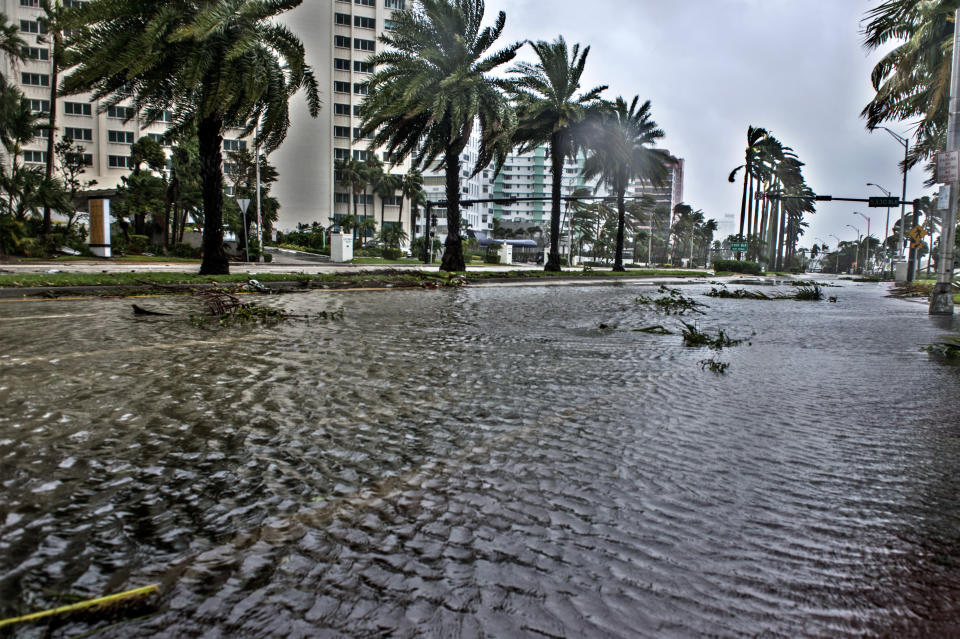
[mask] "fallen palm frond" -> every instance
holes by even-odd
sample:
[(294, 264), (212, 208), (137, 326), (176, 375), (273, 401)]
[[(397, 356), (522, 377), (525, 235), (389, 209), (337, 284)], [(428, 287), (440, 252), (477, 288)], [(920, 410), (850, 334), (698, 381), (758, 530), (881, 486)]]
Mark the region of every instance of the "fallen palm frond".
[(730, 365), (731, 364), (712, 359), (707, 360), (702, 360), (699, 362), (703, 371), (709, 368), (710, 371), (719, 374), (725, 374)]
[(923, 348), (928, 352), (951, 360), (960, 360), (960, 335), (954, 337), (950, 337), (941, 342), (934, 343)]
[(85, 619), (96, 618), (108, 615), (127, 614), (135, 611), (142, 612), (145, 606), (154, 606), (160, 593), (158, 586), (152, 585), (104, 597), (81, 602), (10, 619), (0, 620), (0, 629), (22, 624), (55, 619), (63, 620), (81, 617)]
[(633, 329), (633, 332), (638, 332), (650, 334), (663, 335), (672, 335), (673, 333), (661, 325), (656, 325), (652, 326), (638, 329)]
[(802, 286), (793, 294), (781, 294), (769, 295), (760, 291), (750, 291), (743, 289), (730, 290), (726, 288), (713, 288), (706, 295), (713, 298), (747, 300), (760, 300), (765, 301), (786, 300), (809, 301), (819, 301), (824, 299), (821, 287), (817, 283), (813, 283), (812, 286)]
[(671, 288), (661, 285), (658, 290), (663, 296), (659, 298), (654, 298), (643, 295), (637, 297), (635, 301), (637, 304), (656, 307), (661, 312), (668, 314), (683, 315), (688, 312), (703, 314), (705, 313), (700, 309), (706, 306), (690, 298), (683, 296), (680, 290)]
[(683, 328), (682, 333), (684, 340), (684, 345), (688, 347), (707, 347), (716, 350), (721, 350), (726, 347), (736, 346), (744, 342), (743, 341), (730, 338), (723, 329), (720, 329), (717, 336), (713, 337), (708, 334), (701, 331), (694, 325), (682, 322)]

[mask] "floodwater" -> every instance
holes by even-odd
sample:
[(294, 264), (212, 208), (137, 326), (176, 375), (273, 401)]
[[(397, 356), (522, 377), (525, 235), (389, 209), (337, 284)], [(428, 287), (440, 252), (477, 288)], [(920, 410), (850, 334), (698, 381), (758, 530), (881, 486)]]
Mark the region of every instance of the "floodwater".
[[(711, 307), (693, 322), (750, 342), (718, 352), (683, 347), (679, 336), (632, 332), (655, 323), (676, 331), (679, 321), (634, 303), (656, 288), (628, 282), (617, 286), (494, 287), (439, 291), (325, 292), (258, 300), (301, 314), (344, 309), (344, 321), (291, 321), (270, 327), (197, 327), (179, 317), (133, 317), (129, 300), (0, 303), (0, 618), (154, 583), (164, 589), (157, 615), (104, 629), (97, 637), (960, 637), (960, 369), (933, 359), (919, 347), (960, 328), (960, 322), (929, 318), (923, 304), (886, 298), (884, 286), (844, 284), (827, 290), (838, 302), (712, 300), (702, 285), (682, 289)], [(134, 301), (157, 311), (196, 312), (194, 300), (160, 298)], [(731, 365), (725, 376), (702, 370), (699, 361), (713, 357)], [(52, 636), (75, 636), (99, 627), (76, 624), (57, 629)]]

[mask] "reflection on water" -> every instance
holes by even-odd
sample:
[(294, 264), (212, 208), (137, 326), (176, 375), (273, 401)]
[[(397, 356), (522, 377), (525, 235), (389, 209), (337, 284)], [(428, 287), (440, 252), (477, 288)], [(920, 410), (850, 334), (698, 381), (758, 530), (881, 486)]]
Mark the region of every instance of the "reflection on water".
[[(944, 332), (921, 305), (886, 299), (875, 285), (834, 288), (839, 304), (713, 300), (699, 324), (753, 340), (718, 356), (731, 370), (722, 377), (699, 369), (706, 352), (682, 348), (679, 338), (630, 331), (665, 320), (633, 302), (646, 288), (627, 286), (487, 288), (437, 292), (319, 293), (273, 300), (296, 313), (345, 308), (345, 322), (293, 322), (269, 328), (209, 329), (171, 318), (134, 318), (124, 301), (0, 304), (0, 618), (56, 604), (60, 593), (94, 596), (157, 581), (166, 587), (161, 614), (107, 631), (100, 636), (241, 637), (382, 636), (683, 637), (710, 636), (944, 636), (960, 633), (960, 371), (931, 362), (918, 348)], [(150, 300), (151, 307), (188, 313), (191, 300)]]

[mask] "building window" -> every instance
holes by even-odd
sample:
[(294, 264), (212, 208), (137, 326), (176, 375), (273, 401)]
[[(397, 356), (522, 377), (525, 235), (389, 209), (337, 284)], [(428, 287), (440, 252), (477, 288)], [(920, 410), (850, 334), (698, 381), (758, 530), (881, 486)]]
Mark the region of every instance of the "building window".
[(39, 113), (50, 113), (50, 101), (48, 100), (30, 99), (30, 108), (32, 112)]
[(66, 115), (87, 116), (92, 116), (92, 109), (90, 103), (72, 102), (64, 102), (64, 112)]
[(21, 81), (23, 85), (37, 86), (41, 86), (45, 87), (49, 86), (49, 75), (45, 74), (31, 73), (23, 72), (21, 75)]
[(134, 133), (129, 131), (109, 130), (108, 133), (108, 142), (120, 144), (134, 144)]
[(350, 83), (348, 82), (334, 81), (334, 92), (339, 93), (350, 93)]
[(223, 139), (223, 150), (227, 152), (235, 152), (247, 149), (247, 142), (243, 140), (231, 139)]
[(374, 68), (373, 64), (364, 61), (356, 60), (353, 65), (355, 72), (360, 73), (364, 73), (369, 74), (374, 72)]
[(130, 156), (126, 156), (108, 155), (108, 166), (111, 168), (132, 168), (132, 161)]
[(43, 151), (37, 151), (27, 150), (23, 152), (25, 163), (38, 164), (45, 164), (47, 160), (47, 153)]
[(334, 160), (350, 160), (350, 149), (336, 148), (334, 150)]
[(353, 115), (357, 117), (361, 117), (361, 110), (362, 106), (358, 104), (353, 106)]
[(166, 139), (164, 134), (152, 133), (148, 133), (147, 136), (152, 140), (162, 146), (166, 146), (167, 147), (171, 146), (170, 142)]
[(64, 131), (64, 137), (77, 141), (92, 141), (92, 129), (86, 128), (79, 128), (67, 127)]
[(20, 20), (20, 29), (22, 33), (39, 34), (46, 33), (45, 28), (42, 24), (37, 21)]
[(350, 60), (346, 59), (336, 58), (334, 60), (334, 66), (335, 70), (346, 71), (350, 71)]
[(20, 0), (19, 4), (23, 7), (39, 8), (39, 0)]
[(353, 159), (361, 161), (365, 161), (370, 153), (365, 150), (353, 150)]
[(334, 105), (334, 111), (336, 115), (340, 115), (349, 116), (351, 112), (350, 104), (336, 103)]
[(385, 0), (385, 8), (392, 9), (401, 10), (405, 9), (405, 0)]
[(23, 57), (27, 59), (45, 61), (49, 60), (49, 49), (38, 47), (31, 47), (23, 46), (22, 51)]
[(340, 204), (350, 204), (350, 194), (337, 192), (335, 194), (335, 203)]
[(335, 13), (335, 25), (350, 26), (351, 22), (351, 16), (348, 14), (339, 13)]
[(358, 38), (354, 38), (354, 49), (365, 51), (375, 51), (375, 40), (370, 40)]
[(133, 108), (121, 106), (113, 106), (108, 108), (107, 112), (107, 116), (111, 118), (116, 118), (126, 120), (133, 119), (135, 112)]
[(354, 89), (354, 93), (360, 95), (368, 95), (368, 85), (365, 83), (354, 83), (353, 87)]
[[(356, 139), (361, 139), (361, 129), (358, 127), (354, 127), (353, 131), (355, 140)], [(370, 135), (365, 136), (364, 135), (365, 139), (371, 139), (373, 138), (373, 134), (368, 134)]]
[(384, 29), (388, 31), (393, 31), (397, 30), (398, 26), (398, 21), (390, 19), (385, 19), (384, 24)]
[(354, 4), (373, 7), (377, 6), (375, 0), (354, 0)]
[(360, 28), (372, 29), (375, 30), (376, 28), (376, 22), (375, 18), (372, 18), (360, 16), (354, 16), (354, 26)]
[(344, 36), (336, 35), (334, 41), (335, 47), (342, 48), (350, 48), (350, 37)]
[(342, 126), (334, 126), (334, 137), (346, 138), (350, 138), (350, 128)]
[(77, 162), (85, 166), (93, 166), (93, 155), (88, 153), (69, 153), (68, 156), (68, 160), (72, 162)]

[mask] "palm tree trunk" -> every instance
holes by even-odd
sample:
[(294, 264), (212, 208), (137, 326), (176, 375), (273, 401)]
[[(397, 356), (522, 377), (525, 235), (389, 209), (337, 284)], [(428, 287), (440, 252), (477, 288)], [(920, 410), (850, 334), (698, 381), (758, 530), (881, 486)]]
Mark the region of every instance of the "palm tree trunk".
[(223, 210), (222, 141), (223, 119), (218, 115), (211, 115), (200, 120), (198, 127), (199, 154), (204, 214), (203, 243), (203, 258), (199, 274), (221, 275), (229, 273), (229, 265), (223, 244)]
[(775, 271), (782, 271), (783, 265), (784, 239), (786, 235), (786, 210), (781, 207), (780, 220), (780, 228), (777, 239), (777, 257)]
[(550, 251), (544, 268), (545, 272), (558, 272), (562, 270), (560, 262), (559, 245), (563, 162), (565, 155), (561, 133), (553, 133), (550, 146), (552, 170), (551, 216), (550, 235)]
[(775, 265), (777, 244), (776, 239), (778, 230), (779, 212), (781, 205), (779, 199), (776, 204), (771, 210), (769, 218), (769, 224), (766, 235), (767, 239), (767, 264), (768, 270)]
[(617, 190), (618, 223), (617, 232), (615, 257), (613, 271), (616, 272), (624, 272), (625, 270), (623, 263), (623, 256), (625, 228), (625, 186), (618, 185)]
[[(458, 149), (449, 146), (446, 153), (445, 164), (447, 210), (447, 235), (440, 270), (448, 272), (460, 272), (465, 271), (465, 265), (460, 234), (460, 153)], [(428, 236), (427, 242), (431, 241)]]
[(746, 230), (747, 234), (746, 240), (748, 243), (747, 260), (751, 259), (751, 254), (749, 242), (749, 239), (752, 234), (753, 222), (753, 214), (754, 186), (753, 175), (749, 174), (749, 191), (747, 205), (747, 226)]
[[(53, 45), (51, 54), (52, 62), (50, 85), (50, 105), (49, 126), (47, 144), (47, 153), (45, 171), (45, 176), (48, 181), (52, 178), (54, 162), (57, 110), (57, 91), (59, 79), (59, 52), (61, 45), (62, 34), (56, 30), (53, 34)], [(49, 204), (44, 203), (42, 235), (45, 239), (51, 230), (52, 222), (52, 213)]]
[[(748, 185), (748, 179), (747, 172), (745, 169), (741, 208), (741, 212), (739, 228), (739, 239), (743, 239), (745, 221), (747, 197)], [(742, 259), (742, 253), (738, 252), (735, 258), (738, 260)]]

